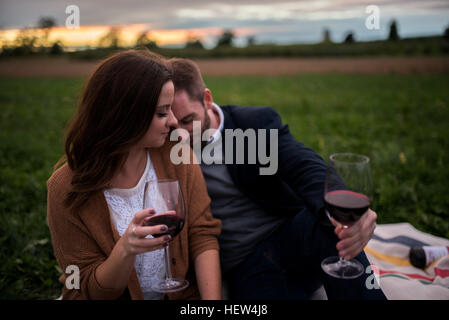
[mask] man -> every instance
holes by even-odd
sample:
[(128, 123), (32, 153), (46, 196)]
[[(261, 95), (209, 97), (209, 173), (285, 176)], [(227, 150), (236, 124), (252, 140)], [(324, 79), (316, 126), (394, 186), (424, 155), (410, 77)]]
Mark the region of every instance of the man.
[[(370, 210), (357, 222), (345, 229), (333, 219), (329, 220), (324, 213), (323, 194), (323, 183), (327, 166), (320, 156), (294, 139), (286, 125), (282, 124), (280, 116), (271, 108), (261, 107), (218, 106), (213, 101), (212, 92), (206, 88), (198, 68), (193, 61), (186, 59), (170, 59), (174, 75), (175, 95), (172, 108), (179, 127), (188, 131), (195, 150), (194, 121), (201, 121), (201, 131), (217, 129), (207, 143), (222, 143), (222, 159), (228, 159), (225, 154), (232, 151), (231, 162), (206, 164), (200, 163), (212, 202), (211, 207), (213, 215), (222, 220), (222, 233), (219, 238), (223, 274), (229, 286), (231, 299), (306, 299), (322, 283), (329, 299), (386, 299), (380, 288), (369, 290), (365, 284), (373, 276), (363, 249), (373, 234), (377, 217), (375, 212)], [(259, 143), (261, 138), (257, 135), (256, 152), (262, 145), (267, 152), (273, 145), (273, 141), (268, 138), (273, 129), (278, 134), (274, 144), (277, 148), (276, 173), (268, 175), (261, 175), (259, 170), (267, 165), (259, 161), (241, 164), (236, 163), (236, 151), (242, 147), (233, 141), (231, 149), (227, 148), (223, 134), (225, 129), (265, 130), (266, 143)], [(369, 272), (354, 280), (339, 280), (326, 275), (321, 269), (320, 264), (323, 259), (337, 254), (346, 258), (356, 257)], [(247, 161), (251, 155), (249, 141), (242, 145)]]

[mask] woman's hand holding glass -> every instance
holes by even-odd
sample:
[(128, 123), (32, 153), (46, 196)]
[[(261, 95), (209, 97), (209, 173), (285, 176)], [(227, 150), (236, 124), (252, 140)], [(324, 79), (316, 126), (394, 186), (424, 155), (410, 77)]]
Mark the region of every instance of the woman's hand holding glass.
[(171, 239), (171, 235), (165, 235), (160, 237), (146, 238), (149, 235), (157, 235), (166, 233), (168, 229), (166, 225), (146, 226), (147, 221), (153, 217), (155, 213), (155, 210), (150, 208), (139, 211), (135, 214), (127, 229), (120, 240), (126, 254), (129, 255), (135, 255), (147, 252), (164, 248)]

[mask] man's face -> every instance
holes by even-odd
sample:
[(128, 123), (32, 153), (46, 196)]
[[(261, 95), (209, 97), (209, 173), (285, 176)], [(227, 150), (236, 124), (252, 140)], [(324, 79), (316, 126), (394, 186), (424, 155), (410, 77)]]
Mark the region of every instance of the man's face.
[(210, 119), (205, 107), (201, 102), (191, 100), (185, 90), (181, 91), (176, 91), (174, 97), (172, 105), (172, 110), (174, 114), (178, 121), (178, 128), (182, 128), (189, 132), (191, 145), (193, 140), (193, 121), (201, 121), (201, 133), (210, 128)]

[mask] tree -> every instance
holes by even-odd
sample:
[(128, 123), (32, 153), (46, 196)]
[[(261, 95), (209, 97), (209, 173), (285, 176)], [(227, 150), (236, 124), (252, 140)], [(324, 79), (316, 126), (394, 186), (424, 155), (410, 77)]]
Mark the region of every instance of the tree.
[(107, 47), (115, 49), (119, 47), (120, 39), (120, 28), (115, 27), (111, 27), (106, 35), (103, 36), (99, 41), (99, 46)]
[(256, 39), (254, 35), (251, 35), (247, 37), (247, 46), (251, 46), (255, 45)]
[(39, 42), (39, 38), (36, 35), (35, 30), (34, 30), (30, 28), (25, 28), (20, 30), (18, 35), (17, 36), (14, 41), (14, 47), (15, 45), (14, 54), (17, 55), (24, 55), (31, 54), (36, 51), (37, 43)]
[(57, 25), (55, 19), (51, 17), (41, 17), (38, 21), (38, 28), (42, 30), (44, 34), (43, 37), (43, 45), (47, 45), (48, 39), (51, 29)]
[(234, 37), (235, 37), (233, 32), (229, 29), (226, 30), (225, 29), (218, 39), (217, 43), (217, 47), (231, 47), (233, 43)]
[(353, 32), (349, 32), (346, 36), (344, 40), (344, 43), (348, 43), (348, 44), (356, 42), (355, 41), (355, 37)]
[(390, 24), (390, 28), (388, 40), (391, 41), (395, 41), (399, 40), (398, 30), (396, 21), (394, 19)]
[(150, 49), (153, 49), (158, 47), (157, 42), (150, 37), (148, 29), (139, 35), (136, 41), (136, 47), (146, 47)]
[(449, 26), (447, 27), (446, 28), (444, 32), (444, 35), (443, 35), (446, 40), (449, 40)]
[(57, 25), (56, 22), (55, 18), (51, 17), (41, 17), (38, 22), (38, 28), (45, 29), (50, 29), (56, 26)]
[(187, 35), (186, 43), (185, 44), (185, 48), (200, 49), (204, 49), (204, 47), (202, 43), (200, 38), (189, 32)]
[(185, 48), (203, 49), (204, 49), (204, 47), (202, 43), (198, 38), (197, 40), (195, 40), (190, 42), (186, 42)]
[(58, 55), (62, 53), (63, 53), (63, 49), (62, 42), (58, 40), (55, 42), (54, 42), (51, 48), (49, 53), (52, 55)]
[(323, 31), (323, 43), (331, 43), (332, 41), (331, 42), (330, 30), (327, 28), (326, 27)]

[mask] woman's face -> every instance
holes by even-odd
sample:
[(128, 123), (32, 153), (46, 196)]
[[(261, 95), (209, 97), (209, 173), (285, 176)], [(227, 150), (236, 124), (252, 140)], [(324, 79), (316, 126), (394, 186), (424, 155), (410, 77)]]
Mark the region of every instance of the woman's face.
[(168, 81), (163, 86), (158, 101), (152, 121), (144, 137), (139, 141), (138, 145), (147, 148), (156, 148), (162, 146), (165, 142), (169, 134), (171, 128), (177, 126), (177, 121), (173, 114), (171, 107), (174, 96), (174, 86), (172, 81)]

